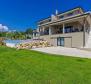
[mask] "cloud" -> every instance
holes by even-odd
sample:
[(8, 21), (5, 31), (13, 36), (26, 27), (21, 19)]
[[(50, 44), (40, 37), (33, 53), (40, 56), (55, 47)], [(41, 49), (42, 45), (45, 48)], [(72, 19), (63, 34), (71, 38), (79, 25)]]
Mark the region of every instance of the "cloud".
[(4, 30), (7, 31), (8, 31), (8, 27), (7, 26), (3, 26)]
[(0, 24), (0, 31), (8, 31), (10, 29), (6, 26), (2, 26), (4, 25)]

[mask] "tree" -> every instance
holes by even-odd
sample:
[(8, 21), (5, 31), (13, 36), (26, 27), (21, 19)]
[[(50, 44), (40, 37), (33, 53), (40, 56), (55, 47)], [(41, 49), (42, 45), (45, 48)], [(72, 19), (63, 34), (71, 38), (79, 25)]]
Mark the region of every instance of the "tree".
[(28, 28), (25, 32), (26, 33), (26, 37), (27, 39), (31, 39), (33, 34), (33, 29), (32, 28)]
[(0, 32), (0, 37), (6, 37), (6, 32)]
[(33, 32), (32, 28), (28, 28), (25, 32), (27, 34), (31, 34), (32, 36)]

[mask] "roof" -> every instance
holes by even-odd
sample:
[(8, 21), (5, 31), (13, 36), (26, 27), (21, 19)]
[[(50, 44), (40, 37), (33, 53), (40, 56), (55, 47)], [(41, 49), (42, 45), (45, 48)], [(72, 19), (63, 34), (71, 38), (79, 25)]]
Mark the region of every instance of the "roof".
[[(58, 13), (58, 15), (64, 14), (68, 12), (73, 11), (77, 9), (81, 9), (83, 13), (85, 12), (83, 8), (81, 7), (76, 7), (65, 11), (61, 13)], [(42, 19), (38, 21), (38, 23), (44, 21), (48, 19), (51, 19), (51, 17), (47, 17), (47, 18)]]
[(68, 18), (62, 19), (63, 20), (59, 20), (52, 22), (51, 22), (41, 25), (42, 26), (51, 24), (56, 23), (62, 21), (64, 21), (70, 19), (77, 18), (83, 16), (85, 16), (91, 14), (91, 12), (86, 12), (86, 13), (79, 15)]

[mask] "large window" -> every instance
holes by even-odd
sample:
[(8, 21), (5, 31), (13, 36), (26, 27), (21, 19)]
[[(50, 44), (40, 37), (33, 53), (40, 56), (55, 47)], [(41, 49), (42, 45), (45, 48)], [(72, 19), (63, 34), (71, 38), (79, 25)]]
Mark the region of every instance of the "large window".
[(65, 33), (69, 33), (72, 32), (73, 28), (73, 26), (68, 26), (66, 27), (65, 28)]

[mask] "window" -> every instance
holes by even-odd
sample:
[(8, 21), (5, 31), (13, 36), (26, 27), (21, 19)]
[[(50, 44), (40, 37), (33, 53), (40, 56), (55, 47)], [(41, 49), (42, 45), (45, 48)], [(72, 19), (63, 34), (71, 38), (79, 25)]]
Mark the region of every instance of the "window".
[(80, 14), (82, 12), (79, 10), (74, 11), (77, 13), (75, 14)]
[(64, 18), (63, 14), (62, 16), (59, 16), (60, 19)]
[(69, 26), (65, 27), (65, 33), (71, 33), (72, 31), (73, 26)]
[(72, 16), (73, 14), (73, 12), (69, 13), (68, 12), (67, 16)]

